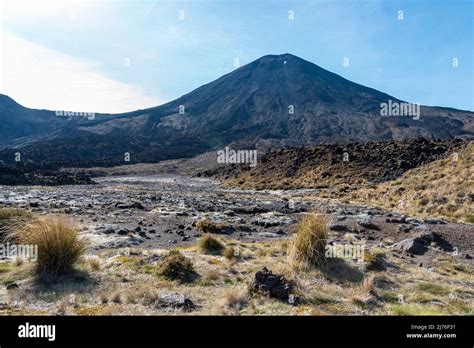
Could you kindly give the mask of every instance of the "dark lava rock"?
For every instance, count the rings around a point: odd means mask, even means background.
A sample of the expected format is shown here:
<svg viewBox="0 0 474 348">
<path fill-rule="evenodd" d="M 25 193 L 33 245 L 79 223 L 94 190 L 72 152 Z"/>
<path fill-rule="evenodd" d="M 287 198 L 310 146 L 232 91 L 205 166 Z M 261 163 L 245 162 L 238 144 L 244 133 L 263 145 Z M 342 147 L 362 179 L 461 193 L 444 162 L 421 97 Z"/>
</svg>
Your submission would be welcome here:
<svg viewBox="0 0 474 348">
<path fill-rule="evenodd" d="M 429 224 L 446 224 L 446 222 L 442 220 L 436 219 L 432 219 L 433 218 L 429 219 L 425 219 L 424 222 L 424 223 Z"/>
<path fill-rule="evenodd" d="M 357 218 L 356 222 L 361 226 L 368 229 L 379 229 L 373 222 L 372 224 L 371 218 L 368 216 L 359 216 L 361 217 Z"/>
<path fill-rule="evenodd" d="M 413 228 L 413 226 L 411 225 L 400 225 L 399 227 L 398 225 L 397 231 L 400 232 L 406 233 L 410 232 Z"/>
<path fill-rule="evenodd" d="M 70 173 L 66 171 L 59 171 L 56 165 L 52 165 L 45 169 L 37 168 L 36 166 L 20 165 L 17 163 L 10 165 L 6 165 L 0 162 L 0 185 L 35 185 L 48 186 L 71 185 L 94 185 L 95 183 L 88 175 L 80 173 Z M 6 150 L 10 152 L 15 150 Z"/>
<path fill-rule="evenodd" d="M 136 202 L 128 203 L 117 203 L 116 206 L 117 208 L 122 209 L 133 209 L 133 208 L 142 210 L 146 208 L 139 202 L 137 200 Z"/>
<path fill-rule="evenodd" d="M 265 208 L 257 206 L 245 206 L 241 207 L 238 207 L 234 208 L 234 212 L 238 214 L 255 214 L 268 212 L 269 210 Z"/>
<path fill-rule="evenodd" d="M 19 288 L 19 285 L 16 283 L 9 283 L 11 284 L 7 284 L 6 287 L 7 290 L 10 290 Z"/>
<path fill-rule="evenodd" d="M 251 292 L 257 293 L 274 298 L 278 299 L 282 301 L 288 302 L 292 294 L 293 288 L 292 284 L 282 275 L 275 275 L 265 267 L 256 273 L 254 282 L 250 286 Z"/>
<path fill-rule="evenodd" d="M 118 231 L 117 234 L 122 235 L 126 235 L 130 232 L 128 230 L 122 229 Z"/>
<path fill-rule="evenodd" d="M 333 231 L 337 231 L 341 232 L 350 230 L 349 229 L 347 225 L 334 223 L 329 225 L 329 229 Z"/>
<path fill-rule="evenodd" d="M 402 218 L 387 218 L 385 221 L 388 223 L 395 223 L 399 224 L 406 223 L 406 218 L 404 217 L 400 217 Z"/>
</svg>

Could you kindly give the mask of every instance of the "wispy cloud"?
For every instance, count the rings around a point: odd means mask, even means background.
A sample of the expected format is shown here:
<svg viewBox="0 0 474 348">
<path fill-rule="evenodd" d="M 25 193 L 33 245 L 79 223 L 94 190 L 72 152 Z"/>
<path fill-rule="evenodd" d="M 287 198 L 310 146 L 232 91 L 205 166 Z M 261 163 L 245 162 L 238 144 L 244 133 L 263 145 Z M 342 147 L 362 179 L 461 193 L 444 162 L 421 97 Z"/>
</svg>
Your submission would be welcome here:
<svg viewBox="0 0 474 348">
<path fill-rule="evenodd" d="M 0 30 L 1 39 L 0 68 L 0 92 L 10 96 L 23 105 L 33 108 L 46 108 L 56 110 L 107 112 L 113 113 L 131 111 L 136 109 L 159 105 L 163 101 L 157 98 L 146 96 L 140 87 L 118 81 L 104 75 L 100 70 L 100 64 L 75 58 L 47 48 L 24 39 L 4 30 Z"/>
</svg>

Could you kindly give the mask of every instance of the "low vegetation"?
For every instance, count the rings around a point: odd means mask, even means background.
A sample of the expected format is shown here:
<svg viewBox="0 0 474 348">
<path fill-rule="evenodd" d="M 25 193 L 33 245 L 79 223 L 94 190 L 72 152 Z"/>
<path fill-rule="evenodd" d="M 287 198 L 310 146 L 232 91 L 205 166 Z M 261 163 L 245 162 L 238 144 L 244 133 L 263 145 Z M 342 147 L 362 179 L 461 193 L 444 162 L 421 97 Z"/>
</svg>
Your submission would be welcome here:
<svg viewBox="0 0 474 348">
<path fill-rule="evenodd" d="M 349 198 L 353 201 L 401 212 L 412 216 L 444 218 L 449 221 L 468 223 L 474 223 L 472 209 L 474 198 L 473 166 L 474 160 L 474 142 L 471 142 L 463 149 L 444 158 L 410 170 L 395 180 L 384 183 L 374 187 L 362 187 L 350 194 Z"/>
<path fill-rule="evenodd" d="M 371 256 L 362 263 L 342 259 L 332 268 L 328 259 L 328 267 L 310 267 L 295 274 L 288 262 L 287 255 L 282 251 L 283 243 L 279 241 L 246 243 L 241 241 L 226 240 L 228 245 L 245 253 L 247 257 L 241 262 L 226 262 L 225 256 L 203 254 L 194 246 L 168 252 L 164 250 L 133 249 L 105 250 L 92 257 L 82 258 L 77 264 L 78 269 L 89 270 L 92 282 L 72 281 L 68 283 L 58 283 L 39 289 L 30 282 L 32 274 L 25 271 L 25 264 L 17 265 L 13 260 L 0 262 L 0 284 L 9 286 L 15 283 L 19 286 L 0 292 L 0 299 L 5 304 L 0 309 L 0 314 L 45 314 L 110 315 L 117 314 L 140 315 L 185 314 L 185 308 L 162 307 L 162 297 L 167 294 L 174 294 L 177 301 L 189 299 L 196 305 L 190 313 L 198 315 L 413 315 L 427 314 L 470 315 L 474 306 L 473 271 L 463 263 L 451 257 L 445 256 L 437 258 L 430 269 L 410 264 L 395 255 L 394 251 L 386 250 L 383 261 L 393 266 L 382 272 L 368 270 L 366 266 Z M 256 272 L 267 266 L 275 273 L 295 281 L 295 294 L 302 300 L 295 304 L 264 296 L 251 296 L 246 289 L 254 281 Z M 380 255 L 378 248 L 373 248 L 368 255 Z M 149 260 L 158 260 L 155 265 Z"/>
<path fill-rule="evenodd" d="M 196 229 L 204 233 L 210 233 L 219 234 L 226 233 L 226 232 L 229 228 L 229 226 L 225 224 L 220 224 L 213 222 L 210 220 L 206 218 L 197 221 L 196 225 Z"/>
<path fill-rule="evenodd" d="M 0 223 L 2 223 L 19 218 L 30 218 L 32 217 L 32 213 L 26 210 L 15 208 L 4 208 L 0 209 Z"/>
<path fill-rule="evenodd" d="M 80 259 L 84 253 L 87 247 L 87 241 L 79 236 L 78 228 L 70 221 L 67 218 L 59 216 L 45 216 L 32 218 L 30 221 L 24 221 L 16 226 L 9 236 L 19 244 L 37 246 L 38 258 L 36 264 L 36 270 L 38 274 L 53 277 L 69 273 L 73 270 L 74 266 Z"/>
<path fill-rule="evenodd" d="M 205 235 L 199 239 L 199 248 L 202 253 L 210 255 L 222 255 L 222 254 L 225 249 L 225 245 L 218 239 L 210 235 Z"/>
<path fill-rule="evenodd" d="M 185 281 L 189 280 L 194 272 L 193 264 L 191 260 L 183 255 L 182 253 L 177 250 L 171 250 L 159 264 L 157 270 L 158 275 L 170 280 L 174 280 Z"/>
<path fill-rule="evenodd" d="M 293 269 L 297 270 L 308 267 L 320 265 L 325 259 L 325 250 L 328 239 L 328 220 L 325 216 L 316 214 L 311 214 L 304 217 L 298 224 L 295 237 L 291 242 L 289 247 L 288 258 L 289 263 Z"/>
<path fill-rule="evenodd" d="M 13 208 L 2 208 L 0 211 L 0 241 L 2 238 L 2 236 L 10 230 L 11 230 L 14 225 L 22 222 L 23 221 L 27 221 L 31 219 L 33 215 L 29 211 L 21 209 Z"/>
<path fill-rule="evenodd" d="M 369 271 L 380 271 L 384 270 L 384 264 L 385 254 L 383 251 L 379 250 L 375 250 L 373 251 L 366 251 L 364 254 L 365 268 Z"/>
</svg>

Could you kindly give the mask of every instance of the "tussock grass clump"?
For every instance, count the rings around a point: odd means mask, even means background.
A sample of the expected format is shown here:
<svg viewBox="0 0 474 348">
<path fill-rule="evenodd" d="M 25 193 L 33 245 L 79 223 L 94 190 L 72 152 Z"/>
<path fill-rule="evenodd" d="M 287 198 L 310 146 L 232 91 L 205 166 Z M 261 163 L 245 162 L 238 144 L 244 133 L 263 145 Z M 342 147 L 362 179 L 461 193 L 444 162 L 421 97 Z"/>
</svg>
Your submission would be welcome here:
<svg viewBox="0 0 474 348">
<path fill-rule="evenodd" d="M 438 284 L 425 282 L 426 283 L 421 283 L 417 285 L 417 290 L 429 293 L 435 295 L 445 295 L 449 294 L 450 290 L 447 288 L 443 286 Z"/>
<path fill-rule="evenodd" d="M 27 221 L 33 217 L 30 211 L 20 209 L 12 208 L 2 208 L 0 211 L 0 237 L 9 231 L 14 224 L 19 223 L 23 221 Z"/>
<path fill-rule="evenodd" d="M 206 218 L 203 219 L 196 222 L 196 229 L 204 233 L 210 233 L 219 234 L 226 233 L 226 232 L 229 228 L 229 226 L 225 224 L 221 224 L 215 223 Z"/>
<path fill-rule="evenodd" d="M 466 221 L 468 223 L 474 224 L 474 214 L 469 214 L 468 216 L 467 214 Z"/>
<path fill-rule="evenodd" d="M 199 248 L 202 253 L 210 255 L 222 255 L 223 252 L 225 248 L 225 245 L 218 239 L 210 235 L 206 235 L 202 237 L 201 237 L 199 241 Z"/>
<path fill-rule="evenodd" d="M 101 262 L 99 258 L 97 257 L 92 257 L 88 259 L 87 260 L 88 266 L 94 271 L 99 271 L 101 268 Z"/>
<path fill-rule="evenodd" d="M 224 306 L 229 309 L 232 310 L 236 310 L 238 311 L 243 309 L 248 305 L 249 301 L 249 296 L 247 292 L 245 291 L 240 291 L 235 289 L 231 289 L 227 291 L 226 291 L 224 295 Z"/>
<path fill-rule="evenodd" d="M 224 252 L 224 257 L 230 260 L 234 260 L 239 258 L 239 254 L 240 254 L 238 250 L 233 247 L 227 247 Z"/>
<path fill-rule="evenodd" d="M 87 241 L 79 237 L 78 228 L 72 224 L 69 220 L 64 217 L 58 216 L 45 216 L 35 218 L 28 222 L 24 221 L 20 224 L 16 225 L 9 236 L 20 244 L 37 246 L 38 256 L 36 268 L 38 274 L 54 277 L 63 274 L 70 273 L 75 265 L 84 253 L 87 247 Z"/>
<path fill-rule="evenodd" d="M 183 255 L 177 250 L 171 250 L 167 256 L 163 259 L 159 265 L 157 270 L 157 274 L 167 279 L 171 280 L 175 280 L 184 281 L 189 280 L 190 276 L 194 273 L 193 265 L 191 260 Z"/>
<path fill-rule="evenodd" d="M 311 214 L 304 217 L 298 224 L 296 230 L 296 235 L 289 245 L 288 260 L 291 268 L 297 270 L 318 265 L 325 260 L 325 250 L 328 238 L 328 220 L 325 216 L 317 214 Z"/>
<path fill-rule="evenodd" d="M 384 261 L 386 256 L 384 252 L 379 250 L 374 250 L 372 251 L 365 251 L 364 256 L 365 265 L 365 269 L 369 271 L 381 271 L 385 269 L 385 261 Z"/>
<path fill-rule="evenodd" d="M 1 209 L 0 210 L 0 223 L 17 218 L 30 218 L 32 217 L 32 213 L 26 210 L 14 208 L 3 208 Z"/>
</svg>

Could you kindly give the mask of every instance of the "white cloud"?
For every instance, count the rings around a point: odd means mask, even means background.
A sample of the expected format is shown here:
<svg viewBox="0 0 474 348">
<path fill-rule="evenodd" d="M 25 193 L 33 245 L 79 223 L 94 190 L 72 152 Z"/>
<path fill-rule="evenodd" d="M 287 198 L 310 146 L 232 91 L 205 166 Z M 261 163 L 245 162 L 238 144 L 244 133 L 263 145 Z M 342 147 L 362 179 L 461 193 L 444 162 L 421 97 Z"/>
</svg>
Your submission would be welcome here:
<svg viewBox="0 0 474 348">
<path fill-rule="evenodd" d="M 131 111 L 137 109 L 159 105 L 163 102 L 157 98 L 146 96 L 140 87 L 115 80 L 102 74 L 99 69 L 100 64 L 75 58 L 47 48 L 19 37 L 0 28 L 0 93 L 8 95 L 24 106 L 54 110 L 101 112 L 111 113 Z"/>
<path fill-rule="evenodd" d="M 66 1 L 62 0 L 48 0 L 44 1 L 30 0 L 1 0 L 0 7 L 3 7 L 3 15 L 5 20 L 14 20 L 15 22 L 22 21 L 30 23 L 32 21 L 61 20 L 65 21 L 73 19 L 78 16 L 82 17 L 91 15 L 91 11 L 95 11 L 102 5 L 106 4 L 106 2 L 98 0 L 70 0 Z"/>
</svg>

